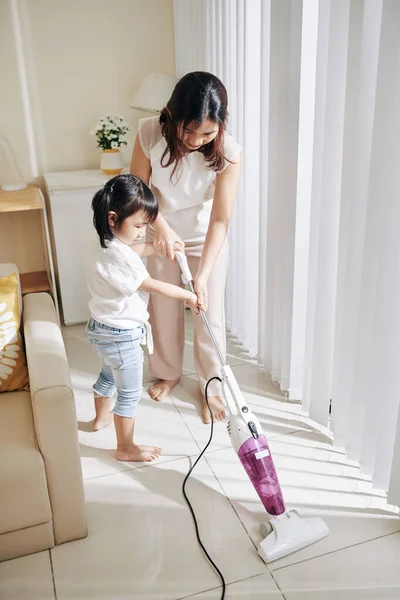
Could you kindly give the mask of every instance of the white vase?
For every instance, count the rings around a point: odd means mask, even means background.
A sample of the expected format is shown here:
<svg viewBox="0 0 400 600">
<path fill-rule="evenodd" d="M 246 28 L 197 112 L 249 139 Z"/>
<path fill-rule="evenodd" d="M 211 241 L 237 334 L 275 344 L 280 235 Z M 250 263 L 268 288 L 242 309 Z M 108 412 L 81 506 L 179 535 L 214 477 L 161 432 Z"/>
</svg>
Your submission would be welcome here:
<svg viewBox="0 0 400 600">
<path fill-rule="evenodd" d="M 115 149 L 107 149 L 102 152 L 100 166 L 101 170 L 108 175 L 117 175 L 121 173 L 123 169 L 123 159 L 121 154 L 119 150 Z"/>
</svg>

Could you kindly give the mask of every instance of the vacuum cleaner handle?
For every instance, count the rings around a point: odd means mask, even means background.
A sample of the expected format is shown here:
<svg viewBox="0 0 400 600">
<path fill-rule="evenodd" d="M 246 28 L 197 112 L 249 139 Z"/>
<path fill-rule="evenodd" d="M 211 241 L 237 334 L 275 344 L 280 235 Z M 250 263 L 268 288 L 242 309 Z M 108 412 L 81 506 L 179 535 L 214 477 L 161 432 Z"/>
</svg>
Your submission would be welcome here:
<svg viewBox="0 0 400 600">
<path fill-rule="evenodd" d="M 182 280 L 184 285 L 188 285 L 191 291 L 195 293 L 194 285 L 194 281 L 188 263 L 186 255 L 180 251 L 175 251 L 175 255 L 178 263 L 180 267 L 182 274 Z M 220 363 L 222 368 L 226 365 L 226 363 L 214 334 L 210 326 L 205 312 L 201 309 L 200 314 L 206 329 L 210 337 L 211 341 Z"/>
<path fill-rule="evenodd" d="M 260 425 L 249 409 L 245 399 L 238 385 L 231 368 L 228 366 L 208 321 L 206 314 L 201 309 L 200 314 L 213 346 L 221 366 L 221 374 L 223 382 L 223 391 L 230 414 L 234 414 L 232 409 L 231 402 L 233 402 L 237 412 L 253 437 L 257 439 L 262 431 Z M 176 258 L 181 270 L 183 283 L 188 286 L 194 292 L 194 284 L 192 275 L 188 265 L 187 257 L 182 251 L 175 251 Z"/>
<path fill-rule="evenodd" d="M 191 282 L 193 281 L 193 277 L 189 268 L 187 258 L 185 254 L 183 252 L 179 251 L 175 251 L 175 255 L 178 263 L 180 267 L 182 274 L 182 280 L 185 285 L 187 285 Z"/>
</svg>

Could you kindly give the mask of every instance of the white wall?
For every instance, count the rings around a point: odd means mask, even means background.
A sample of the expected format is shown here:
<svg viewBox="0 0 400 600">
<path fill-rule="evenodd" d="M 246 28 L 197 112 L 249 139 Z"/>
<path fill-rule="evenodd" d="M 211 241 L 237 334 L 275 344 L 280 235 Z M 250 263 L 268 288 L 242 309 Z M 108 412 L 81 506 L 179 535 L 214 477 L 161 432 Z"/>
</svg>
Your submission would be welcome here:
<svg viewBox="0 0 400 600">
<path fill-rule="evenodd" d="M 123 115 L 131 124 L 130 143 L 136 134 L 137 118 L 144 115 L 129 108 L 129 102 L 141 80 L 149 71 L 174 75 L 173 9 L 171 0 L 0 0 L 0 134 L 9 138 L 15 149 L 25 178 L 31 180 L 46 171 L 69 170 L 99 167 L 100 150 L 96 148 L 95 138 L 89 136 L 89 130 L 105 112 Z M 0 182 L 11 178 L 0 151 Z M 124 152 L 127 163 L 132 145 Z"/>
</svg>

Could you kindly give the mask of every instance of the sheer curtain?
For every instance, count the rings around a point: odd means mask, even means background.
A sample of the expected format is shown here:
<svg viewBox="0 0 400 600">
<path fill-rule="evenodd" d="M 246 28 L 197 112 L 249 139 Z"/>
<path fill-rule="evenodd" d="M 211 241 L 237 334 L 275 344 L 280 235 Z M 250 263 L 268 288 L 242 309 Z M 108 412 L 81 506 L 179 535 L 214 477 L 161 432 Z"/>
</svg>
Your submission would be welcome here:
<svg viewBox="0 0 400 600">
<path fill-rule="evenodd" d="M 174 0 L 177 75 L 198 69 L 210 71 L 222 78 L 228 90 L 230 105 L 229 129 L 243 146 L 243 174 L 230 230 L 230 261 L 227 296 L 227 322 L 231 331 L 275 381 L 319 423 L 331 427 L 338 445 L 345 446 L 349 456 L 359 461 L 363 472 L 372 475 L 375 486 L 389 491 L 389 502 L 400 505 L 400 377 L 400 235 L 399 165 L 400 3 L 394 0 L 202 0 Z"/>
</svg>

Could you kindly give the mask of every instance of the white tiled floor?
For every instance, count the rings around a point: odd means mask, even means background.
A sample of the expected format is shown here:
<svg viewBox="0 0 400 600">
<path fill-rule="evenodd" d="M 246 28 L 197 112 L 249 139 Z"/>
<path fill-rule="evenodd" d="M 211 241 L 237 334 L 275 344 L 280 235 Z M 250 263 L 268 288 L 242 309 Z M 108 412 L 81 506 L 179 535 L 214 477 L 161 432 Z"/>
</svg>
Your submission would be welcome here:
<svg viewBox="0 0 400 600">
<path fill-rule="evenodd" d="M 243 391 L 267 433 L 288 507 L 296 507 L 301 514 L 322 516 L 330 527 L 330 537 L 265 567 L 254 547 L 260 540 L 259 524 L 264 518 L 262 505 L 230 445 L 224 424 L 216 424 L 213 442 L 188 485 L 188 492 L 193 501 L 205 544 L 225 575 L 227 586 L 226 600 L 392 600 L 400 598 L 400 521 L 397 513 L 386 506 L 385 499 L 331 441 L 329 437 L 302 414 L 298 405 L 284 401 L 279 391 L 246 356 L 239 346 L 231 341 L 228 345 L 229 361 Z M 192 357 L 192 331 L 188 331 L 185 358 L 185 375 L 171 398 L 157 405 L 144 393 L 138 414 L 137 437 L 139 442 L 155 443 L 163 447 L 163 457 L 155 464 L 146 466 L 117 462 L 114 457 L 115 435 L 112 426 L 98 433 L 90 432 L 89 422 L 93 417 L 91 387 L 100 364 L 84 336 L 84 327 L 76 326 L 64 330 L 75 392 L 87 506 L 89 533 L 88 539 L 59 546 L 52 550 L 0 564 L 0 600 L 98 599 L 107 600 L 176 600 L 180 599 L 219 600 L 221 593 L 220 582 L 198 548 L 192 521 L 181 492 L 182 482 L 191 462 L 208 439 L 209 428 L 201 423 L 195 405 L 199 398 Z M 145 381 L 151 381 L 146 370 Z"/>
</svg>

